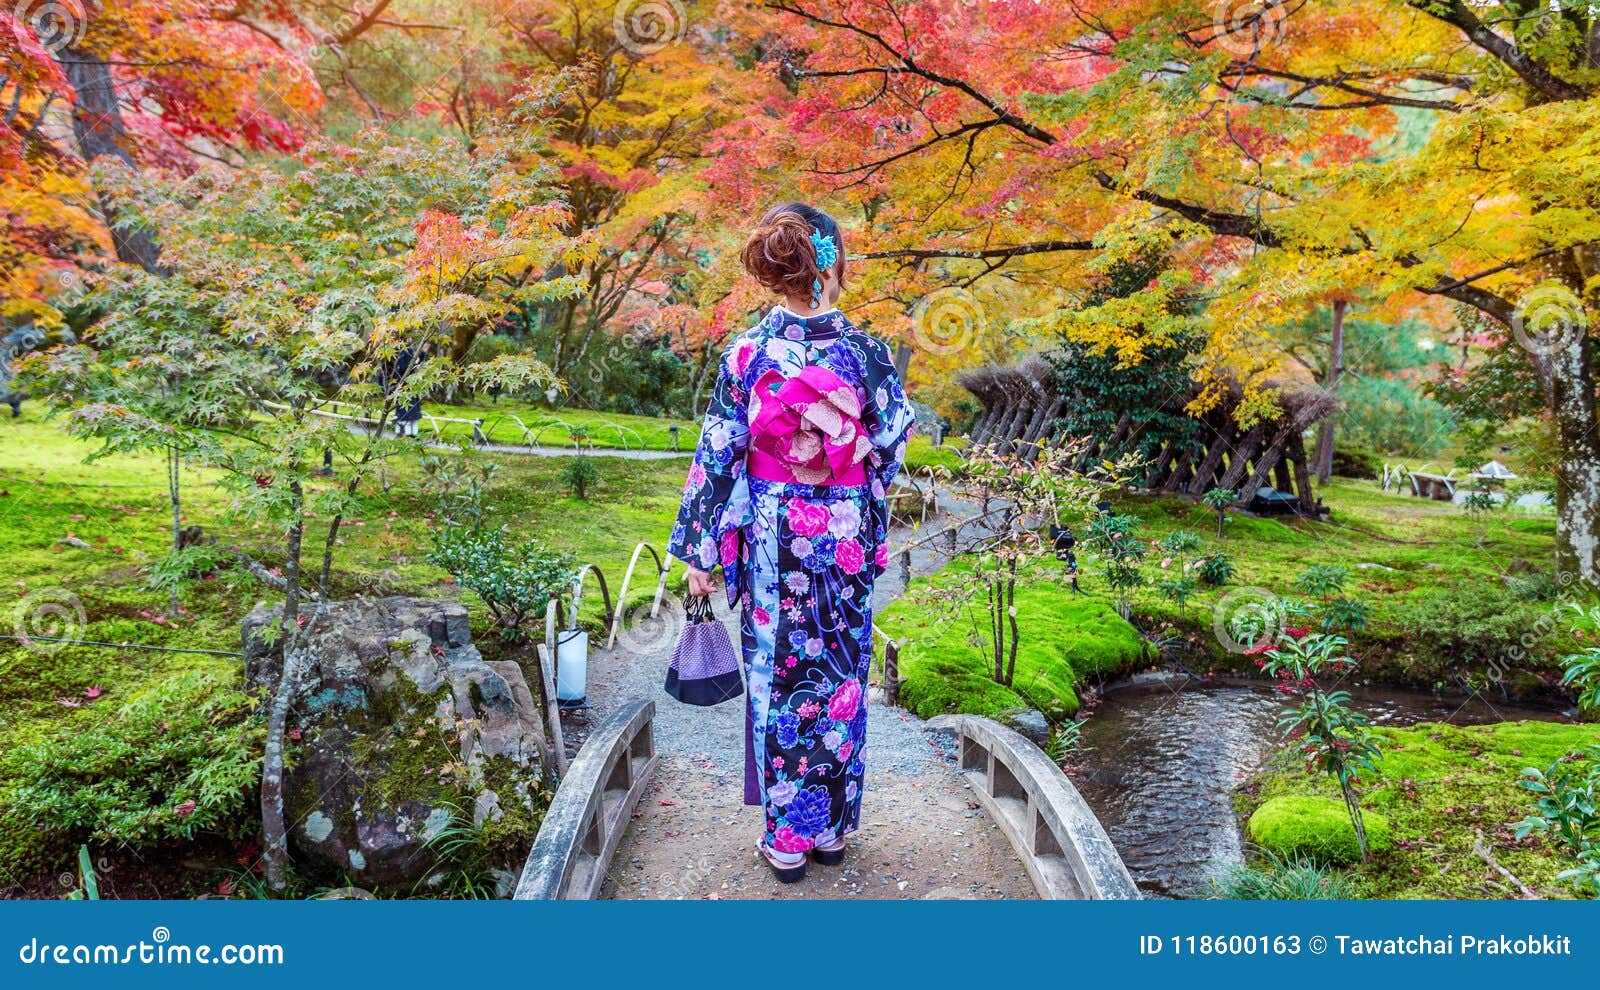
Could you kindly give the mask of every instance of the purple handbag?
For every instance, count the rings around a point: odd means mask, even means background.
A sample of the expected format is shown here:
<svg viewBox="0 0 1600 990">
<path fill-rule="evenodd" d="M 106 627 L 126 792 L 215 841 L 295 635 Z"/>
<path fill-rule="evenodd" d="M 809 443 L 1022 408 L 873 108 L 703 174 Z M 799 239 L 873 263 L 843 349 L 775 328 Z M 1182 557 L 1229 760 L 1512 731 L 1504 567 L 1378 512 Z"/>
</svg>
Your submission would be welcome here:
<svg viewBox="0 0 1600 990">
<path fill-rule="evenodd" d="M 737 656 L 725 628 L 714 616 L 709 597 L 688 597 L 685 602 L 686 624 L 675 646 L 666 677 L 665 691 L 682 703 L 705 707 L 742 696 L 744 689 Z"/>
</svg>

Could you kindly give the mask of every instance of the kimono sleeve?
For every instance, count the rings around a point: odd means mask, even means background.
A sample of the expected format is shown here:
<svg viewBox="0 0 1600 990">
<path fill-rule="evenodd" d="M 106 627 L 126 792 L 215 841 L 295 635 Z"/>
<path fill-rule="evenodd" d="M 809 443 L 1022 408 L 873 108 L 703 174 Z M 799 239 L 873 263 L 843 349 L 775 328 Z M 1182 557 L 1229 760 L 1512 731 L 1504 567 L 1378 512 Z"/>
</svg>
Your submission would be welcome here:
<svg viewBox="0 0 1600 990">
<path fill-rule="evenodd" d="M 730 348 L 720 361 L 717 381 L 704 420 L 702 432 L 685 485 L 679 515 L 668 546 L 669 554 L 707 572 L 721 563 L 729 570 L 738 558 L 738 527 L 749 501 L 744 479 L 745 457 L 749 444 L 745 391 L 735 368 L 735 348 Z"/>
<path fill-rule="evenodd" d="M 872 501 L 872 533 L 876 547 L 874 561 L 877 575 L 881 575 L 887 564 L 888 507 L 887 494 L 904 461 L 907 443 L 915 428 L 915 415 L 886 348 L 881 348 L 869 359 L 868 382 L 870 388 L 867 427 L 871 431 L 872 453 L 868 456 Z"/>
</svg>

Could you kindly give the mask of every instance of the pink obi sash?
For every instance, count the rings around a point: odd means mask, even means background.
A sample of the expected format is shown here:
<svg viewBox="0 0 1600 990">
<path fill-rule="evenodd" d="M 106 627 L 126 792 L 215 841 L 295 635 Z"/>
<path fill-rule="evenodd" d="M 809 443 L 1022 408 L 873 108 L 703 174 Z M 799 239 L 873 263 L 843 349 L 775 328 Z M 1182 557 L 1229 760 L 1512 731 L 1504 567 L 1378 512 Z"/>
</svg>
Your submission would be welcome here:
<svg viewBox="0 0 1600 990">
<path fill-rule="evenodd" d="M 794 378 L 786 379 L 777 371 L 768 371 L 757 381 L 749 400 L 750 446 L 747 457 L 747 471 L 752 477 L 773 482 L 818 485 L 862 485 L 868 480 L 864 462 L 871 450 L 871 442 L 861 422 L 861 404 L 855 390 L 834 373 L 819 366 L 807 366 Z"/>
</svg>

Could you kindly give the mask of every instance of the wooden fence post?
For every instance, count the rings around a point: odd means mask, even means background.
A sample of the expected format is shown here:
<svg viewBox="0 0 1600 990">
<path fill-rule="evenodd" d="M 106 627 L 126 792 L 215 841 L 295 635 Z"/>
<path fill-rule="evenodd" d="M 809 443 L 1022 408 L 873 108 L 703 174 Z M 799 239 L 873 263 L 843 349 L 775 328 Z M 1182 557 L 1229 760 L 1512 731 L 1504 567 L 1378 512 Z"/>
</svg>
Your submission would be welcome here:
<svg viewBox="0 0 1600 990">
<path fill-rule="evenodd" d="M 898 674 L 898 645 L 893 639 L 887 639 L 884 651 L 883 680 L 883 688 L 886 704 L 893 706 L 898 704 L 899 679 Z"/>
</svg>

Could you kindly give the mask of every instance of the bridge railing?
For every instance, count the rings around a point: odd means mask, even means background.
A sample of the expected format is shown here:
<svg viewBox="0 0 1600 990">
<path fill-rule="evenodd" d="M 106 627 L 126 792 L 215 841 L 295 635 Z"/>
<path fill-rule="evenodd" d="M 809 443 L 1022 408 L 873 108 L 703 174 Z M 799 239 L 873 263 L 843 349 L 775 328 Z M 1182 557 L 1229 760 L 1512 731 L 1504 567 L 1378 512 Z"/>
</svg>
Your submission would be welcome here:
<svg viewBox="0 0 1600 990">
<path fill-rule="evenodd" d="M 1073 785 L 1041 749 L 1015 731 L 986 718 L 967 715 L 956 718 L 962 772 L 967 774 L 985 811 L 997 823 L 1018 854 L 1042 899 L 1141 899 L 1140 892 L 1100 822 Z"/>
<path fill-rule="evenodd" d="M 618 635 L 623 626 L 628 590 L 642 554 L 648 552 L 657 567 L 657 583 L 650 607 L 649 615 L 652 619 L 658 616 L 675 558 L 662 556 L 654 546 L 647 542 L 640 542 L 634 549 L 616 600 L 615 612 L 612 616 L 606 645 L 609 650 L 616 645 Z"/>
<path fill-rule="evenodd" d="M 547 811 L 518 882 L 514 900 L 583 900 L 597 897 L 617 847 L 658 760 L 654 748 L 652 726 L 655 709 L 653 700 L 637 700 L 621 708 L 596 729 L 568 768 Z"/>
</svg>

